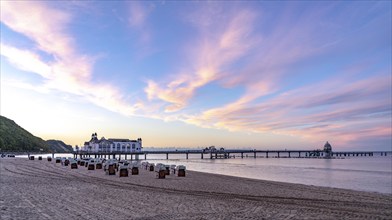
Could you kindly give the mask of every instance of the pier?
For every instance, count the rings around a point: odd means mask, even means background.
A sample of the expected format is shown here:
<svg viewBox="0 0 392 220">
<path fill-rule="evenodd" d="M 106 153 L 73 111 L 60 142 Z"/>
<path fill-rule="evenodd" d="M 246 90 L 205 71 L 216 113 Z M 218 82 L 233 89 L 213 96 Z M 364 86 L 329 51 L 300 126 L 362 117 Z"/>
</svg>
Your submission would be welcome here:
<svg viewBox="0 0 392 220">
<path fill-rule="evenodd" d="M 151 151 L 129 152 L 98 152 L 78 151 L 73 153 L 75 158 L 95 157 L 96 158 L 114 158 L 124 156 L 125 159 L 135 160 L 142 159 L 147 160 L 149 155 L 165 155 L 165 159 L 170 159 L 170 155 L 184 155 L 184 159 L 189 159 L 189 155 L 200 155 L 200 159 L 217 159 L 240 158 L 289 158 L 327 158 L 327 152 L 320 150 L 239 150 L 235 149 L 231 150 L 227 149 L 228 150 L 217 150 L 213 151 L 205 150 L 163 150 Z M 335 152 L 328 152 L 331 158 L 356 157 L 383 156 L 392 156 L 392 151 L 337 151 Z"/>
</svg>

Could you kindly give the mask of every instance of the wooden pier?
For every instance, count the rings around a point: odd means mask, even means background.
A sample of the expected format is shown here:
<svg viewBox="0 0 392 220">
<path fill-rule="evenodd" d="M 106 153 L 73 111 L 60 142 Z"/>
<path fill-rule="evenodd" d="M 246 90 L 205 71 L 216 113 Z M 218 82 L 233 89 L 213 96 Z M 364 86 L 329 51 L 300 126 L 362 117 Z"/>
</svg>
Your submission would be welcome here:
<svg viewBox="0 0 392 220">
<path fill-rule="evenodd" d="M 170 155 L 184 155 L 184 159 L 189 159 L 189 155 L 200 155 L 200 159 L 220 159 L 252 157 L 255 158 L 326 158 L 327 154 L 322 150 L 217 150 L 213 151 L 205 150 L 159 150 L 157 151 L 126 152 L 94 152 L 80 151 L 74 152 L 74 158 L 83 158 L 87 157 L 104 158 L 116 158 L 117 156 L 121 159 L 122 155 L 125 159 L 135 160 L 142 159 L 147 160 L 148 155 L 165 155 L 168 160 Z M 378 156 L 392 156 L 392 151 L 346 151 L 342 152 L 338 151 L 336 152 L 331 152 L 330 155 L 332 158 L 355 157 Z"/>
</svg>

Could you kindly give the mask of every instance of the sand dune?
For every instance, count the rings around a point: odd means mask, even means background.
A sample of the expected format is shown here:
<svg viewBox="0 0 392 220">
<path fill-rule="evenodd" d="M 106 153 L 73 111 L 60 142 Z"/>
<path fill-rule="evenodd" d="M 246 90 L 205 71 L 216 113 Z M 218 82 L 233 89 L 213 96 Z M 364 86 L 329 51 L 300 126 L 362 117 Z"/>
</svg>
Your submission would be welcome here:
<svg viewBox="0 0 392 220">
<path fill-rule="evenodd" d="M 120 178 L 116 176 L 108 176 L 101 170 L 88 171 L 84 166 L 74 170 L 53 162 L 16 158 L 16 159 L 0 159 L 0 181 L 1 185 L 0 208 L 1 219 L 162 219 L 392 219 L 392 195 L 302 185 L 240 178 L 187 171 L 187 176 L 183 178 L 172 175 L 168 176 L 164 179 L 155 179 L 155 173 L 140 169 L 139 175 Z"/>
</svg>

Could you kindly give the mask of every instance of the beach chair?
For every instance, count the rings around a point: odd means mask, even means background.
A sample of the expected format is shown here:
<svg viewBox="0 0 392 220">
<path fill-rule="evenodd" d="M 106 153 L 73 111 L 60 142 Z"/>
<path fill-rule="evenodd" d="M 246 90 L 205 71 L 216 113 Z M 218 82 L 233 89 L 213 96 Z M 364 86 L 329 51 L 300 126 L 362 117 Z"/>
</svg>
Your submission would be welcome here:
<svg viewBox="0 0 392 220">
<path fill-rule="evenodd" d="M 88 170 L 95 170 L 95 163 L 91 162 L 89 162 L 88 165 Z"/>
<path fill-rule="evenodd" d="M 70 165 L 69 164 L 69 160 L 64 158 L 62 158 L 61 161 L 61 165 L 66 166 Z"/>
<path fill-rule="evenodd" d="M 165 179 L 166 173 L 166 171 L 164 170 L 160 170 L 157 175 L 158 175 L 158 179 Z"/>
<path fill-rule="evenodd" d="M 42 160 L 42 156 L 40 156 L 39 155 L 38 160 Z"/>
<path fill-rule="evenodd" d="M 161 163 L 157 163 L 154 168 L 154 171 L 158 172 L 161 168 L 162 165 L 163 167 L 163 164 Z"/>
<path fill-rule="evenodd" d="M 56 162 L 57 163 L 61 163 L 61 158 L 60 157 L 56 157 L 55 163 Z"/>
<path fill-rule="evenodd" d="M 176 174 L 176 165 L 170 165 L 170 169 L 173 174 Z"/>
<path fill-rule="evenodd" d="M 180 166 L 177 166 L 177 176 L 180 177 L 185 177 L 185 173 L 186 167 L 182 165 L 178 165 Z"/>
<path fill-rule="evenodd" d="M 164 165 L 165 164 L 158 163 L 154 166 L 154 170 L 156 173 L 157 178 L 161 178 L 159 179 L 165 178 L 166 169 Z"/>
<path fill-rule="evenodd" d="M 149 171 L 154 171 L 155 167 L 155 164 L 154 163 L 150 163 L 148 164 L 149 168 Z"/>
<path fill-rule="evenodd" d="M 34 156 L 30 156 L 29 159 L 30 160 L 34 160 L 36 158 Z"/>
<path fill-rule="evenodd" d="M 52 159 L 49 155 L 47 158 L 47 161 L 51 162 L 52 160 Z"/>
<path fill-rule="evenodd" d="M 128 166 L 123 166 L 125 165 L 119 167 L 119 177 L 128 177 Z"/>
<path fill-rule="evenodd" d="M 157 173 L 157 178 L 160 179 L 165 179 L 166 174 L 166 170 L 165 166 L 161 165 L 157 166 L 159 167 L 155 167 L 157 168 L 155 169 Z"/>
<path fill-rule="evenodd" d="M 85 166 L 85 161 L 83 160 L 80 161 L 80 166 Z"/>
<path fill-rule="evenodd" d="M 170 175 L 170 165 L 164 165 L 165 169 L 165 173 L 166 175 Z"/>
<path fill-rule="evenodd" d="M 131 174 L 134 175 L 138 175 L 139 173 L 139 169 L 137 165 L 135 164 L 132 165 Z"/>
<path fill-rule="evenodd" d="M 78 166 L 76 161 L 74 161 L 70 163 L 71 170 L 72 169 L 78 169 Z"/>
<path fill-rule="evenodd" d="M 102 169 L 102 163 L 98 162 L 97 164 L 96 162 L 96 169 Z"/>
<path fill-rule="evenodd" d="M 109 164 L 107 168 L 106 173 L 108 175 L 115 175 L 116 171 L 115 172 L 114 164 Z"/>
<path fill-rule="evenodd" d="M 112 165 L 115 170 L 115 168 L 114 163 L 116 162 L 112 159 L 108 159 L 110 160 L 106 160 L 104 163 L 104 164 L 103 168 L 105 172 L 106 172 L 110 164 L 111 165 Z"/>
</svg>

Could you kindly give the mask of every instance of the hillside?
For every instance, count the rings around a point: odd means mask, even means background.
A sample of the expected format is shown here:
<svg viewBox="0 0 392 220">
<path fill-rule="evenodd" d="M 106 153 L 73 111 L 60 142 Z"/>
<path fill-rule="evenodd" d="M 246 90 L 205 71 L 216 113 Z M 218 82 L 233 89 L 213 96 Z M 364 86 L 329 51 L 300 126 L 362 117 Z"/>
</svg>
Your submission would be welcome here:
<svg viewBox="0 0 392 220">
<path fill-rule="evenodd" d="M 47 140 L 46 142 L 49 148 L 52 152 L 59 152 L 63 153 L 68 152 L 73 152 L 73 149 L 71 145 L 68 145 L 63 142 L 64 141 L 56 140 Z"/>
<path fill-rule="evenodd" d="M 36 137 L 18 125 L 13 121 L 5 117 L 0 116 L 0 145 L 1 151 L 13 151 L 17 152 L 21 151 L 26 151 L 39 152 L 41 149 L 46 152 L 48 151 L 48 147 L 45 141 L 38 137 Z"/>
<path fill-rule="evenodd" d="M 3 116 L 0 116 L 0 151 L 5 152 L 40 152 L 41 148 L 43 152 L 72 152 L 72 147 L 63 143 L 62 141 L 51 140 L 47 141 L 33 135 L 18 125 L 13 121 Z"/>
</svg>

